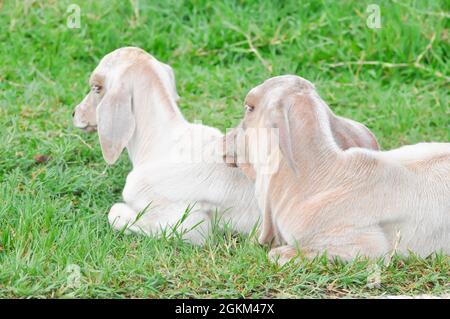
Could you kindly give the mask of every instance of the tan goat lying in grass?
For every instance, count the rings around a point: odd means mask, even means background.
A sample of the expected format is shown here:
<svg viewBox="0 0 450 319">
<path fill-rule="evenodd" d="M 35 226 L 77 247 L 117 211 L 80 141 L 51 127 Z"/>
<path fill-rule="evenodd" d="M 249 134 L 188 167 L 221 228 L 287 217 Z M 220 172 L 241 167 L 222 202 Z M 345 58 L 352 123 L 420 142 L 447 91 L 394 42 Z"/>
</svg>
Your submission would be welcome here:
<svg viewBox="0 0 450 319">
<path fill-rule="evenodd" d="M 413 252 L 423 257 L 440 250 L 450 254 L 450 143 L 423 143 L 385 152 L 356 148 L 341 150 L 334 137 L 333 128 L 336 117 L 327 105 L 319 96 L 311 83 L 297 76 L 281 76 L 269 79 L 249 92 L 245 100 L 246 112 L 240 127 L 228 134 L 225 140 L 227 147 L 227 161 L 236 164 L 240 145 L 236 145 L 236 138 L 247 141 L 243 151 L 249 156 L 250 165 L 244 164 L 244 172 L 255 179 L 258 202 L 263 215 L 262 229 L 259 240 L 261 244 L 274 243 L 269 257 L 283 263 L 297 255 L 298 247 L 308 258 L 327 251 L 329 257 L 340 257 L 347 260 L 359 255 L 371 257 L 383 256 L 395 250 L 401 253 Z M 257 129 L 278 129 L 279 143 L 268 152 L 269 164 L 256 157 L 263 141 L 255 134 L 250 133 Z"/>
</svg>

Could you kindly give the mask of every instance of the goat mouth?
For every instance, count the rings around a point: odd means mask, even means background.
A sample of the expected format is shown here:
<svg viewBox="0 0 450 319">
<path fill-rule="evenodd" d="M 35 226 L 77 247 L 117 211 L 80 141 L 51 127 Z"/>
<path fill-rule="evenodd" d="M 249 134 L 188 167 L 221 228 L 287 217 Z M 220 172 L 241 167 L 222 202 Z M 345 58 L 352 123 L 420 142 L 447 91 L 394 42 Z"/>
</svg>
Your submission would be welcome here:
<svg viewBox="0 0 450 319">
<path fill-rule="evenodd" d="M 97 130 L 97 126 L 88 125 L 85 127 L 81 129 L 84 131 L 90 133 L 96 132 Z"/>
</svg>

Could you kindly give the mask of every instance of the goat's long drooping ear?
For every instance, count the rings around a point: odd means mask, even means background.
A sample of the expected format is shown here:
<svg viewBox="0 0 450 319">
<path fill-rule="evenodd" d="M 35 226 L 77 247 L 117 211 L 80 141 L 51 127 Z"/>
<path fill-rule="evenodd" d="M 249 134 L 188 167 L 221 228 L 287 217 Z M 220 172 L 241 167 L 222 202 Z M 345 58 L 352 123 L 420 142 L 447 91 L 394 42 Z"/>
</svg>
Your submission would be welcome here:
<svg viewBox="0 0 450 319">
<path fill-rule="evenodd" d="M 292 145 L 292 140 L 291 131 L 289 123 L 289 114 L 291 107 L 295 107 L 292 105 L 288 107 L 281 107 L 277 110 L 275 118 L 275 125 L 274 123 L 275 128 L 278 128 L 279 134 L 279 144 L 281 152 L 283 156 L 287 161 L 291 169 L 292 169 L 296 176 L 298 176 L 298 168 L 295 162 Z"/>
<path fill-rule="evenodd" d="M 358 147 L 376 150 L 379 150 L 379 145 L 374 134 L 370 131 L 367 127 L 360 123 L 349 119 L 337 116 L 333 116 L 330 121 L 332 133 L 335 140 L 338 145 L 341 149 L 345 150 L 352 147 Z"/>
<path fill-rule="evenodd" d="M 97 111 L 98 132 L 102 151 L 105 161 L 109 164 L 114 164 L 117 160 L 121 153 L 128 143 L 134 132 L 136 124 L 132 110 L 132 99 L 131 94 L 126 92 L 124 87 L 119 87 L 121 88 L 112 89 L 107 92 L 98 106 Z"/>
</svg>

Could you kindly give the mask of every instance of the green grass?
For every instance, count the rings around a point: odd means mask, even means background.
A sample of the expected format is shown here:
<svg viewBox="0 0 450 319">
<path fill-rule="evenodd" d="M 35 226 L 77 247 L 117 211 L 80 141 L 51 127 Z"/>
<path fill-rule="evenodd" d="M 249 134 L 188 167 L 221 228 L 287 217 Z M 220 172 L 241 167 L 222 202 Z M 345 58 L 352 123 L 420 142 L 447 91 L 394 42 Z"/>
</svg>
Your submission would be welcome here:
<svg viewBox="0 0 450 319">
<path fill-rule="evenodd" d="M 0 1 L 0 225 L 0 297 L 335 297 L 360 297 L 390 294 L 450 293 L 450 263 L 448 255 L 422 259 L 411 256 L 405 260 L 396 258 L 387 266 L 381 265 L 381 288 L 369 289 L 366 285 L 371 263 L 361 260 L 346 264 L 318 260 L 280 268 L 267 262 L 267 249 L 256 244 L 254 239 L 216 232 L 205 247 L 193 247 L 174 239 L 155 239 L 138 236 L 126 236 L 113 232 L 107 222 L 106 214 L 113 203 L 119 201 L 127 172 L 132 168 L 125 153 L 117 165 L 109 168 L 103 160 L 96 135 L 84 134 L 71 126 L 71 114 L 74 107 L 86 93 L 88 76 L 103 55 L 119 47 L 131 45 L 141 47 L 175 68 L 181 108 L 187 118 L 224 129 L 236 125 L 242 114 L 242 102 L 248 90 L 272 75 L 291 73 L 300 75 L 315 83 L 322 96 L 337 113 L 365 123 L 374 132 L 385 149 L 422 141 L 450 141 L 449 75 L 449 1 L 284 1 L 282 5 L 277 1 L 228 1 L 224 3 L 201 1 L 139 1 L 138 16 L 129 1 Z M 374 30 L 366 27 L 366 6 L 370 3 L 379 3 L 382 16 L 382 29 Z M 66 8 L 74 2 L 81 6 L 81 29 L 69 29 L 66 25 Z M 81 286 L 69 286 L 67 266 L 77 264 L 82 272 Z M 50 155 L 49 161 L 37 165 L 33 157 L 38 154 Z M 379 61 L 374 65 L 353 65 L 354 61 Z M 381 63 L 401 64 L 390 68 Z M 413 66 L 418 57 L 420 66 Z M 260 58 L 251 49 L 253 45 Z"/>
</svg>

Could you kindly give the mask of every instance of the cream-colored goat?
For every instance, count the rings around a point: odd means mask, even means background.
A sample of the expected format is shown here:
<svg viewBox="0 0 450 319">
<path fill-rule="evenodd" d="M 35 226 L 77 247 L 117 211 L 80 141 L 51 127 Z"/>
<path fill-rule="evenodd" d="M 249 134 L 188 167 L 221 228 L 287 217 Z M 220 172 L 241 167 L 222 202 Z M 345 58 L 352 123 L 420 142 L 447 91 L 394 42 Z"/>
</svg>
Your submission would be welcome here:
<svg viewBox="0 0 450 319">
<path fill-rule="evenodd" d="M 346 260 L 351 259 L 358 255 L 372 257 L 383 256 L 395 251 L 405 255 L 409 250 L 421 256 L 426 256 L 438 250 L 450 254 L 450 143 L 424 143 L 385 152 L 354 148 L 345 151 L 340 149 L 335 140 L 332 128 L 336 117 L 320 97 L 311 83 L 297 76 L 278 76 L 270 79 L 250 91 L 245 100 L 247 110 L 240 127 L 227 135 L 226 139 L 228 160 L 236 159 L 237 148 L 231 141 L 244 136 L 247 140 L 249 154 L 257 154 L 256 148 L 261 147 L 261 141 L 253 134 L 249 134 L 252 128 L 278 128 L 279 144 L 270 152 L 271 166 L 279 169 L 269 174 L 265 173 L 268 163 L 264 167 L 255 159 L 250 158 L 251 168 L 245 167 L 245 172 L 253 171 L 249 176 L 256 175 L 256 195 L 263 214 L 263 225 L 259 240 L 263 244 L 273 242 L 270 258 L 283 263 L 296 256 L 299 248 L 308 258 L 327 251 L 329 257 L 340 257 Z"/>
<path fill-rule="evenodd" d="M 184 119 L 177 106 L 178 95 L 176 91 L 174 74 L 170 66 L 163 64 L 141 49 L 132 47 L 118 49 L 105 56 L 91 75 L 90 84 L 92 90 L 75 109 L 74 123 L 76 127 L 91 131 L 97 128 L 104 159 L 110 164 L 115 163 L 123 149 L 127 148 L 133 167 L 127 178 L 123 194 L 124 203 L 116 203 L 111 208 L 108 217 L 110 223 L 115 229 L 158 236 L 163 230 L 169 235 L 173 232 L 184 233 L 183 238 L 195 244 L 201 244 L 208 233 L 215 212 L 220 213 L 219 224 L 228 223 L 234 230 L 244 233 L 249 232 L 258 221 L 259 213 L 254 197 L 253 184 L 238 170 L 230 168 L 215 158 L 216 147 L 223 135 L 219 130 L 198 124 L 191 124 Z"/>
<path fill-rule="evenodd" d="M 92 90 L 75 109 L 74 126 L 91 132 L 97 128 L 104 159 L 111 165 L 116 161 L 123 149 L 127 148 L 133 167 L 127 178 L 123 194 L 124 203 L 117 203 L 112 206 L 108 218 L 113 228 L 155 235 L 159 235 L 164 229 L 170 233 L 176 227 L 176 232 L 184 232 L 184 238 L 195 244 L 201 244 L 209 231 L 213 216 L 217 211 L 220 225 L 228 224 L 233 230 L 244 234 L 250 232 L 257 222 L 260 216 L 254 196 L 254 185 L 240 170 L 229 167 L 222 162 L 222 133 L 218 130 L 204 125 L 187 123 L 177 106 L 177 94 L 174 75 L 170 66 L 160 62 L 140 48 L 120 48 L 105 56 L 91 75 L 90 84 Z M 363 125 L 343 118 L 336 127 L 342 146 L 347 147 L 358 145 L 364 147 L 378 147 L 372 135 Z M 184 213 L 190 205 L 191 209 L 186 219 Z"/>
</svg>

